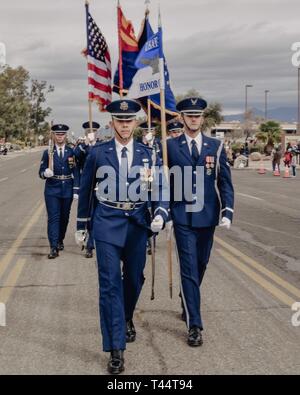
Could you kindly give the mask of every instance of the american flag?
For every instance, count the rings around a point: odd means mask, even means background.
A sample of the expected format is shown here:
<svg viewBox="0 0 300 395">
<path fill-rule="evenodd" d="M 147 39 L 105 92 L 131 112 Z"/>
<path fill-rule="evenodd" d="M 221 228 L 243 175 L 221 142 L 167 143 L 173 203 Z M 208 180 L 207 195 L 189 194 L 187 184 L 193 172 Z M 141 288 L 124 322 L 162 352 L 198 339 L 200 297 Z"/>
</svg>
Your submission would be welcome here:
<svg viewBox="0 0 300 395">
<path fill-rule="evenodd" d="M 87 25 L 88 47 L 84 52 L 87 57 L 88 65 L 88 78 L 89 100 L 96 101 L 99 105 L 100 111 L 105 111 L 107 105 L 111 103 L 112 99 L 111 74 L 111 59 L 108 47 L 105 39 L 96 23 L 89 12 L 88 5 L 86 5 L 87 17 Z"/>
</svg>

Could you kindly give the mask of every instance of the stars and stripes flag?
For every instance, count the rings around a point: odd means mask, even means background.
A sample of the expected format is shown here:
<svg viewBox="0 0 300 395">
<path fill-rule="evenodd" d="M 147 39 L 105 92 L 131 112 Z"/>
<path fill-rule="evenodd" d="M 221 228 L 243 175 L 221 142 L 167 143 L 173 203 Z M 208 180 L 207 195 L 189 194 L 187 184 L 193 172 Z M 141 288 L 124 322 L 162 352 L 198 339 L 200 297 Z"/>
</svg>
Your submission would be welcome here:
<svg viewBox="0 0 300 395">
<path fill-rule="evenodd" d="M 101 31 L 95 22 L 89 11 L 89 5 L 86 3 L 87 33 L 87 49 L 83 51 L 87 58 L 88 66 L 88 84 L 89 100 L 97 102 L 99 106 L 100 111 L 105 111 L 107 105 L 111 103 L 112 99 L 112 89 L 111 82 L 112 78 L 111 69 L 111 59 L 107 43 Z"/>
</svg>

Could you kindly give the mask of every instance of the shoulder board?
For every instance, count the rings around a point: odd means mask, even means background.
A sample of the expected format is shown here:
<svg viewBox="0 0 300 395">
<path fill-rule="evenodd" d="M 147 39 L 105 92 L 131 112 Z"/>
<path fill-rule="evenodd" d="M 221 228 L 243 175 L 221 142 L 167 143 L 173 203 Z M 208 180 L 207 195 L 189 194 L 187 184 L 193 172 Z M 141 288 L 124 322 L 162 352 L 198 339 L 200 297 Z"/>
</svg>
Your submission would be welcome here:
<svg viewBox="0 0 300 395">
<path fill-rule="evenodd" d="M 138 142 L 137 143 L 137 144 L 139 148 L 143 148 L 152 152 L 153 149 L 150 147 L 142 143 Z"/>
<path fill-rule="evenodd" d="M 89 152 L 93 152 L 97 150 L 102 148 L 103 147 L 105 148 L 107 146 L 107 142 L 103 142 L 105 143 L 98 143 L 91 147 L 91 151 Z"/>
<path fill-rule="evenodd" d="M 218 147 L 223 143 L 222 141 L 215 137 L 213 137 L 205 136 L 207 140 L 213 144 Z"/>
</svg>

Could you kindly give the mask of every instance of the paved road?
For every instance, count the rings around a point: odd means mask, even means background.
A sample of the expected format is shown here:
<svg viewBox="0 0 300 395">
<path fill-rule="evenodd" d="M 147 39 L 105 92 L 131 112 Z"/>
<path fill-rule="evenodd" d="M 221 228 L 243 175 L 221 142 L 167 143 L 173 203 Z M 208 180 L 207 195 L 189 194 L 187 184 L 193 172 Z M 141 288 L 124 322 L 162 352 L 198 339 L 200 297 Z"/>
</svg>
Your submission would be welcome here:
<svg viewBox="0 0 300 395">
<path fill-rule="evenodd" d="M 180 319 L 176 257 L 174 253 L 174 300 L 170 300 L 168 295 L 165 234 L 161 235 L 158 245 L 157 263 L 156 301 L 150 302 L 151 271 L 149 264 L 146 271 L 147 278 L 135 319 L 138 332 L 138 342 L 129 346 L 126 355 L 126 374 L 300 374 L 300 328 L 293 327 L 291 305 L 300 299 L 300 179 L 287 180 L 274 178 L 270 173 L 261 177 L 253 171 L 246 170 L 233 172 L 237 195 L 235 223 L 231 232 L 218 231 L 214 251 L 203 286 L 203 311 L 205 323 L 204 346 L 199 349 L 191 349 L 185 344 L 186 330 Z M 46 216 L 43 203 L 43 182 L 36 178 L 41 152 L 0 157 L 0 302 L 7 304 L 7 327 L 0 327 L 0 374 L 106 374 L 107 356 L 101 352 L 101 341 L 98 328 L 97 277 L 95 261 L 84 259 L 73 242 L 76 206 L 73 207 L 73 218 L 66 244 L 66 250 L 57 261 L 47 261 Z"/>
</svg>

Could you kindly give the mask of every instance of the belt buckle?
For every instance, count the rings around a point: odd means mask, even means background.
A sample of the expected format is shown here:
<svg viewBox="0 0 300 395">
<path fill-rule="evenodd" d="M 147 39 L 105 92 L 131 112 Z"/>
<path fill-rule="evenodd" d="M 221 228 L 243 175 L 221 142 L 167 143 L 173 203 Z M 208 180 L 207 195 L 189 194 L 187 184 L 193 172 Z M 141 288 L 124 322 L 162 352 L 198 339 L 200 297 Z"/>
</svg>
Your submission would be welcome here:
<svg viewBox="0 0 300 395">
<path fill-rule="evenodd" d="M 133 206 L 131 202 L 125 202 L 123 206 L 123 209 L 127 211 L 132 209 L 133 207 Z"/>
</svg>

